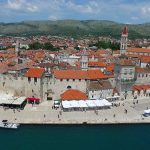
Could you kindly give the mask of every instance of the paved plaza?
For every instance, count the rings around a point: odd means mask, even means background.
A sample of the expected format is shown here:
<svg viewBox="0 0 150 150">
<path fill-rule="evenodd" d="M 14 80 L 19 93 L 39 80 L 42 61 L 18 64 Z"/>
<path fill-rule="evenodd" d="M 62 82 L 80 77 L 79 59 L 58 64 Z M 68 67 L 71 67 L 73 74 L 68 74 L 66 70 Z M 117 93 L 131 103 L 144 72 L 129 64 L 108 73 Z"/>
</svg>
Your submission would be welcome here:
<svg viewBox="0 0 150 150">
<path fill-rule="evenodd" d="M 91 123 L 95 124 L 124 123 L 150 123 L 150 117 L 143 117 L 142 115 L 144 110 L 148 108 L 150 108 L 150 98 L 148 99 L 143 99 L 132 101 L 134 100 L 129 100 L 119 101 L 113 102 L 113 106 L 109 109 L 104 109 L 96 111 L 92 110 L 86 111 L 80 111 L 64 112 L 60 109 L 52 109 L 53 102 L 51 101 L 44 102 L 39 105 L 33 106 L 31 104 L 27 104 L 24 110 L 17 111 L 17 110 L 10 109 L 4 110 L 2 106 L 0 109 L 0 115 L 1 119 L 7 119 L 10 121 L 20 123 L 28 124 L 32 123 L 39 124 L 74 124 Z"/>
</svg>

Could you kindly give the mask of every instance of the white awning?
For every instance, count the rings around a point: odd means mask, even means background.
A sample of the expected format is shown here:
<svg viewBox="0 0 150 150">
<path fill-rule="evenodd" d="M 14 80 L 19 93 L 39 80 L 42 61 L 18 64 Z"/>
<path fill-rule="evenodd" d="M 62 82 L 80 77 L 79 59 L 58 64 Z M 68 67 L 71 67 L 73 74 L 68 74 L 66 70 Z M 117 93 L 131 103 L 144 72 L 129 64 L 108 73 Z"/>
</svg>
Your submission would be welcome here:
<svg viewBox="0 0 150 150">
<path fill-rule="evenodd" d="M 12 104 L 16 105 L 20 105 L 25 101 L 26 97 L 20 97 L 16 99 L 15 98 L 15 102 L 14 100 Z"/>
<path fill-rule="evenodd" d="M 94 100 L 86 100 L 86 105 L 87 103 L 88 107 L 96 107 L 96 103 L 95 105 Z"/>
<path fill-rule="evenodd" d="M 70 101 L 62 101 L 62 104 L 63 108 L 71 108 L 71 106 L 69 102 Z"/>
<path fill-rule="evenodd" d="M 88 108 L 89 107 L 90 108 L 99 107 L 112 106 L 112 104 L 106 100 L 104 99 L 102 100 L 83 100 L 75 101 L 77 100 L 67 101 L 62 101 L 62 104 L 63 108 L 67 108 L 65 109 L 72 108 Z"/>
<path fill-rule="evenodd" d="M 79 101 L 78 102 L 78 103 L 81 109 L 82 108 L 87 108 L 88 107 L 85 101 L 86 100 L 81 100 Z"/>
<path fill-rule="evenodd" d="M 150 113 L 150 109 L 146 109 L 148 110 L 144 110 L 144 113 Z"/>
</svg>

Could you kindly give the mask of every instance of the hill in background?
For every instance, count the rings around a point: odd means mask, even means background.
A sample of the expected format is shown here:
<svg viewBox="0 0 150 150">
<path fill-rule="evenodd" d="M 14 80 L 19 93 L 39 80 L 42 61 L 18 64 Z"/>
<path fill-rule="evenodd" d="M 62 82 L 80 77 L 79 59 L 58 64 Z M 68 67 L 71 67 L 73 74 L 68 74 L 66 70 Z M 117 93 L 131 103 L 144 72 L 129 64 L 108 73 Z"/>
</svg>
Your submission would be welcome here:
<svg viewBox="0 0 150 150">
<path fill-rule="evenodd" d="M 76 20 L 75 20 L 61 20 L 57 21 L 26 21 L 18 23 L 0 23 L 0 34 L 3 35 L 25 36 L 41 34 L 64 36 L 78 37 L 89 36 L 110 36 L 116 38 L 120 38 L 120 37 L 123 27 L 126 24 L 122 24 L 110 21 L 89 20 L 82 21 Z M 129 37 L 130 39 L 141 38 L 150 38 L 150 22 L 146 24 L 132 25 L 128 25 L 129 31 Z"/>
</svg>

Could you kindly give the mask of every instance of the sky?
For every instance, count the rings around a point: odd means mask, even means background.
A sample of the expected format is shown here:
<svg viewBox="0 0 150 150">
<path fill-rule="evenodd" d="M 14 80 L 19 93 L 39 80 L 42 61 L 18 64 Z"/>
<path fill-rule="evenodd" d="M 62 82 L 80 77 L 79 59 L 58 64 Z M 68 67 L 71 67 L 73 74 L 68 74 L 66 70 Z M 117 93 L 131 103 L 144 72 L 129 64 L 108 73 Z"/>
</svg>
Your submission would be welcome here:
<svg viewBox="0 0 150 150">
<path fill-rule="evenodd" d="M 150 22 L 150 0 L 0 0 L 0 22 L 18 22 L 32 20 L 61 20 L 66 19 L 87 20 L 107 20 L 124 23 L 129 24 L 138 24 Z"/>
</svg>

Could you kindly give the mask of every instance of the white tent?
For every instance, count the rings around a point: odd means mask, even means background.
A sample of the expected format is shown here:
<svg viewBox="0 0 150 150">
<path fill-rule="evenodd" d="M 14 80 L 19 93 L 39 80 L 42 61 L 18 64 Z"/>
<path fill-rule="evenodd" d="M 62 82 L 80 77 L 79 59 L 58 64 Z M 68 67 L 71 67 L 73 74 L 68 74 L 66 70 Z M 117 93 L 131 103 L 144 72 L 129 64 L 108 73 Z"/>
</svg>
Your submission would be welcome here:
<svg viewBox="0 0 150 150">
<path fill-rule="evenodd" d="M 97 107 L 103 107 L 104 105 L 102 100 L 94 100 L 94 104 L 95 103 Z"/>
<path fill-rule="evenodd" d="M 69 102 L 70 101 L 62 101 L 62 104 L 63 108 L 67 108 L 65 109 L 70 108 L 71 108 L 71 106 Z"/>
<path fill-rule="evenodd" d="M 86 100 L 86 105 L 87 103 L 88 107 L 96 107 L 96 105 L 93 101 L 95 100 Z"/>
<path fill-rule="evenodd" d="M 81 106 L 77 103 L 79 102 L 75 100 L 71 100 L 73 101 L 69 101 L 70 104 L 72 108 L 79 108 Z"/>
<path fill-rule="evenodd" d="M 81 109 L 82 108 L 87 108 L 88 107 L 85 101 L 84 100 L 80 100 L 79 102 L 78 100 L 78 103 Z"/>
<path fill-rule="evenodd" d="M 16 98 L 15 101 L 14 100 L 12 104 L 16 105 L 20 105 L 25 101 L 26 97 L 18 97 L 20 98 Z"/>
<path fill-rule="evenodd" d="M 102 101 L 105 107 L 106 106 L 112 106 L 112 104 L 105 99 L 102 100 Z"/>
<path fill-rule="evenodd" d="M 144 112 L 145 114 L 150 113 L 150 109 L 146 109 L 148 110 L 144 110 Z"/>
</svg>

